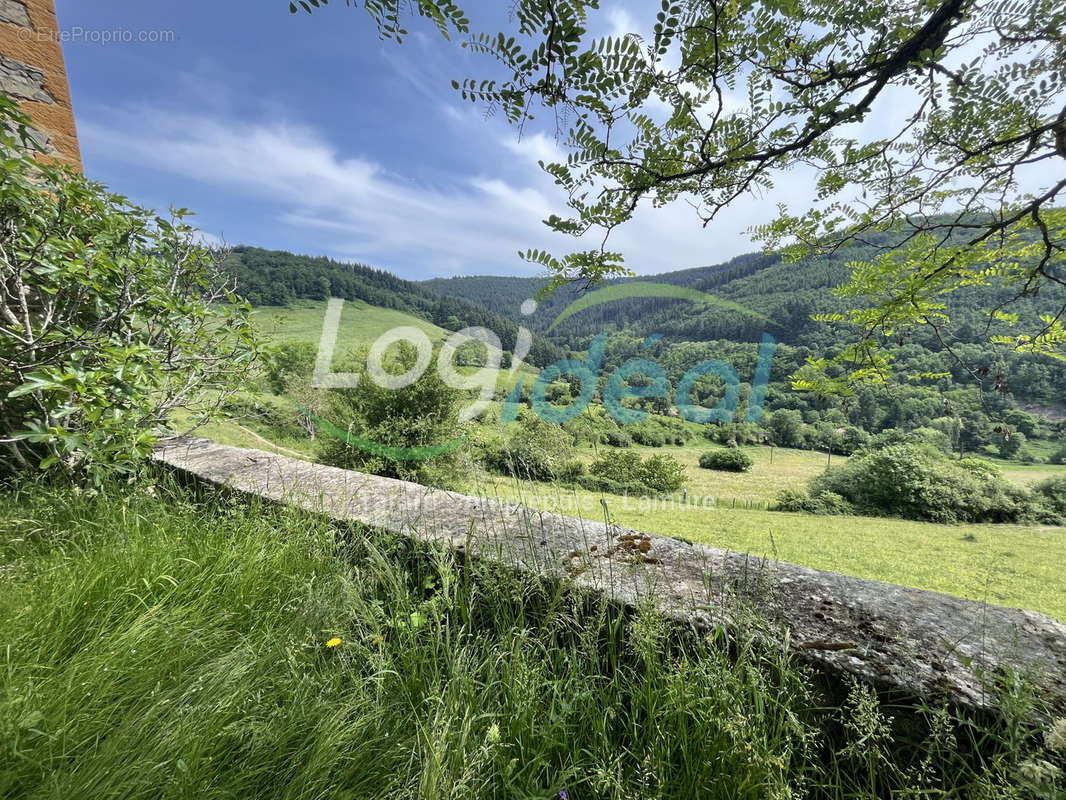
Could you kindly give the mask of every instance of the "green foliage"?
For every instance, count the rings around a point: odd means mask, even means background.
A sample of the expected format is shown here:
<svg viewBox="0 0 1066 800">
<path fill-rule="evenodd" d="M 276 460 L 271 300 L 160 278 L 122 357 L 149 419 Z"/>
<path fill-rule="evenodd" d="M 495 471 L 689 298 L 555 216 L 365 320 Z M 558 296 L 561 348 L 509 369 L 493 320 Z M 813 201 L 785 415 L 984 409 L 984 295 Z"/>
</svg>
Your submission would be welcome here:
<svg viewBox="0 0 1066 800">
<path fill-rule="evenodd" d="M 248 308 L 233 294 L 220 267 L 221 255 L 197 244 L 195 230 L 182 222 L 185 211 L 175 211 L 171 219 L 161 218 L 69 170 L 36 162 L 15 138 L 21 118 L 6 98 L 0 96 L 0 381 L 0 473 L 39 468 L 102 480 L 109 473 L 135 471 L 167 428 L 171 413 L 182 408 L 200 422 L 212 417 L 228 397 L 248 380 L 261 350 L 248 319 Z"/>
<path fill-rule="evenodd" d="M 860 453 L 841 466 L 833 467 L 811 481 L 811 495 L 816 497 L 823 492 L 832 492 L 852 504 L 859 513 L 938 522 L 1015 522 L 1029 518 L 1038 513 L 1027 493 L 1009 484 L 992 464 L 976 459 L 952 461 L 930 446 L 911 444 L 890 444 L 878 450 Z"/>
<path fill-rule="evenodd" d="M 636 444 L 653 447 L 660 447 L 666 445 L 673 445 L 682 446 L 690 441 L 692 435 L 681 419 L 674 417 L 669 417 L 658 414 L 651 414 L 644 419 L 635 423 L 627 424 L 624 429 Z"/>
<path fill-rule="evenodd" d="M 781 409 L 773 412 L 767 423 L 767 427 L 771 434 L 774 444 L 784 447 L 800 447 L 804 443 L 802 415 L 798 411 Z"/>
<path fill-rule="evenodd" d="M 942 335 L 951 320 L 946 299 L 981 286 L 997 287 L 1016 301 L 1042 292 L 1063 299 L 1060 271 L 1066 257 L 1066 209 L 1058 208 L 1066 184 L 1051 167 L 1066 156 L 1066 130 L 1060 100 L 1066 81 L 1061 65 L 1066 9 L 1056 0 L 993 0 L 976 11 L 965 0 L 864 2 L 829 0 L 729 4 L 668 2 L 645 9 L 637 29 L 602 37 L 607 10 L 592 0 L 519 0 L 508 31 L 474 30 L 454 4 L 419 0 L 418 12 L 432 17 L 441 33 L 465 32 L 464 46 L 497 62 L 491 74 L 452 81 L 461 97 L 499 111 L 511 122 L 522 126 L 543 107 L 565 128 L 566 160 L 542 166 L 568 196 L 569 215 L 552 214 L 545 222 L 555 231 L 577 237 L 590 234 L 598 246 L 559 256 L 532 248 L 522 255 L 549 273 L 547 292 L 572 282 L 585 286 L 627 272 L 608 239 L 642 207 L 689 200 L 704 225 L 748 193 L 761 198 L 798 166 L 815 171 L 815 204 L 797 212 L 780 205 L 777 218 L 755 229 L 770 246 L 790 240 L 789 255 L 836 256 L 850 244 L 891 234 L 891 243 L 847 264 L 848 277 L 837 292 L 845 307 L 820 318 L 848 326 L 848 343 L 831 356 L 817 353 L 796 376 L 796 386 L 821 394 L 851 396 L 863 383 L 884 381 L 892 363 L 884 348 L 923 326 Z M 1025 306 L 1008 303 L 983 306 L 986 320 L 1018 330 L 990 330 L 990 341 L 1025 351 L 1062 356 L 1066 333 L 1058 312 L 1028 314 Z M 396 1 L 364 4 L 384 37 L 400 39 Z M 1035 168 L 1036 189 L 1020 178 Z"/>
<path fill-rule="evenodd" d="M 623 487 L 627 491 L 637 493 L 644 491 L 659 493 L 668 493 L 678 490 L 683 486 L 685 478 L 684 466 L 671 456 L 665 455 L 655 455 L 643 460 L 637 451 L 625 451 L 598 459 L 590 465 L 589 472 L 593 476 L 611 481 L 615 487 Z M 601 488 L 599 484 L 591 488 Z"/>
<path fill-rule="evenodd" d="M 287 384 L 295 377 L 306 377 L 311 375 L 317 354 L 317 347 L 314 343 L 305 341 L 293 341 L 280 344 L 265 360 L 264 368 L 269 387 L 276 394 L 281 395 L 285 393 Z"/>
<path fill-rule="evenodd" d="M 883 431 L 875 436 L 871 437 L 865 449 L 876 450 L 891 445 L 905 444 L 918 445 L 924 445 L 934 448 L 944 455 L 950 455 L 952 450 L 950 439 L 942 431 L 930 428 L 919 428 L 912 431 L 908 431 L 896 428 L 892 428 Z"/>
<path fill-rule="evenodd" d="M 1028 438 L 1022 433 L 1016 431 L 1012 432 L 1008 430 L 1004 435 L 998 447 L 1000 457 L 1008 460 L 1016 458 L 1020 455 L 1025 447 Z"/>
<path fill-rule="evenodd" d="M 1066 477 L 1059 476 L 1047 479 L 1037 484 L 1033 489 L 1034 494 L 1053 514 L 1066 520 Z"/>
<path fill-rule="evenodd" d="M 365 370 L 366 359 L 355 356 L 354 363 L 363 367 L 356 388 L 329 390 L 325 418 L 341 431 L 366 442 L 393 448 L 420 448 L 444 445 L 460 439 L 467 434 L 466 426 L 459 422 L 459 412 L 464 399 L 462 392 L 447 385 L 436 369 L 428 368 L 417 381 L 401 388 L 379 386 Z M 459 446 L 429 458 L 407 459 L 354 444 L 336 434 L 324 439 L 318 455 L 320 461 L 335 466 L 448 488 L 458 485 L 466 471 L 465 447 Z M 397 375 L 402 374 L 413 365 L 416 355 L 409 342 L 401 342 L 396 354 L 386 353 L 385 372 Z"/>
<path fill-rule="evenodd" d="M 775 503 L 774 510 L 790 512 L 798 512 L 827 515 L 832 514 L 851 514 L 855 512 L 853 506 L 837 493 L 823 490 L 813 497 L 804 491 L 788 489 L 780 493 Z"/>
<path fill-rule="evenodd" d="M 485 457 L 486 465 L 490 468 L 513 476 L 534 480 L 552 480 L 562 475 L 565 469 L 566 474 L 572 474 L 573 439 L 566 429 L 558 424 L 545 421 L 529 410 L 522 413 L 505 443 L 490 450 Z"/>
<path fill-rule="evenodd" d="M 738 447 L 719 449 L 706 452 L 699 456 L 699 466 L 706 469 L 736 472 L 749 472 L 755 463 L 750 456 Z"/>
</svg>

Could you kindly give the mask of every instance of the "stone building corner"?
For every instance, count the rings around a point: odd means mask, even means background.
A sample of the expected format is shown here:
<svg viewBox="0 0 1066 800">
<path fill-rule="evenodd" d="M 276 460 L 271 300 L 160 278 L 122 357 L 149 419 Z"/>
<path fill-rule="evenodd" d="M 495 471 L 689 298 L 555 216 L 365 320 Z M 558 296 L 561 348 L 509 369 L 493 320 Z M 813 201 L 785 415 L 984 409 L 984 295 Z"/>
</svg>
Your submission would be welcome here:
<svg viewBox="0 0 1066 800">
<path fill-rule="evenodd" d="M 46 158 L 83 170 L 69 86 L 62 48 L 62 37 L 58 24 L 53 0 L 0 0 L 0 89 L 18 101 L 33 123 L 36 139 Z"/>
</svg>

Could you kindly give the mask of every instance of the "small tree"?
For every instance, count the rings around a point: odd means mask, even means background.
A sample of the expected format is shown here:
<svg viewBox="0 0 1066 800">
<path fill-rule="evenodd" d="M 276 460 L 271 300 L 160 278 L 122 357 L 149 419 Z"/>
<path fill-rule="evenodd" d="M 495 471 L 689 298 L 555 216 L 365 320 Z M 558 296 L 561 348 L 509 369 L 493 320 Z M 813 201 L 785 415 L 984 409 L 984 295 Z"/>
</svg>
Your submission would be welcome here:
<svg viewBox="0 0 1066 800">
<path fill-rule="evenodd" d="M 433 455 L 413 457 L 396 451 L 443 446 L 461 440 L 466 431 L 458 419 L 463 393 L 446 384 L 436 369 L 428 369 L 418 380 L 402 388 L 387 388 L 379 385 L 364 371 L 356 388 L 329 390 L 326 402 L 331 437 L 321 439 L 324 443 L 319 453 L 320 460 L 331 465 L 444 487 L 455 486 L 463 471 L 461 446 L 455 446 Z M 387 371 L 402 374 L 415 362 L 416 354 L 409 343 L 402 342 L 397 355 L 384 365 Z"/>
<path fill-rule="evenodd" d="M 0 96 L 0 329 L 0 473 L 36 468 L 86 474 L 98 481 L 109 472 L 131 472 L 169 429 L 174 411 L 185 410 L 200 424 L 210 418 L 256 369 L 261 349 L 248 318 L 249 307 L 237 298 L 222 267 L 223 253 L 201 246 L 193 228 L 183 223 L 184 209 L 165 220 L 65 168 L 37 162 L 27 148 L 26 120 L 6 97 Z"/>
<path fill-rule="evenodd" d="M 558 477 L 573 455 L 573 436 L 561 425 L 543 420 L 533 412 L 526 410 L 521 415 L 516 426 L 503 446 L 488 457 L 488 466 L 511 475 L 532 480 L 551 480 Z"/>
<path fill-rule="evenodd" d="M 801 412 L 793 410 L 780 409 L 772 413 L 767 423 L 768 428 L 776 445 L 786 447 L 800 447 L 803 443 L 803 425 Z"/>
</svg>

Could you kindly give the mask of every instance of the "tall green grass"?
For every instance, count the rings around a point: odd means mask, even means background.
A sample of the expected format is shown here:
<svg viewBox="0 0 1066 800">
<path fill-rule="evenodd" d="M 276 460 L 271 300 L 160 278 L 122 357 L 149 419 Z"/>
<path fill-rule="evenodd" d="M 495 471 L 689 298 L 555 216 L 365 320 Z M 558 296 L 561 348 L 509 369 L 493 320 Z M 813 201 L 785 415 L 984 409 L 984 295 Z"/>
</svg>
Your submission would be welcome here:
<svg viewBox="0 0 1066 800">
<path fill-rule="evenodd" d="M 1034 709 L 1020 682 L 1006 684 L 1004 714 L 995 720 L 963 719 L 939 709 L 886 708 L 865 688 L 856 685 L 841 704 L 781 648 L 754 644 L 767 631 L 754 621 L 734 631 L 705 634 L 668 628 L 652 608 L 633 615 L 559 586 L 473 564 L 357 528 L 336 529 L 313 515 L 163 483 L 110 487 L 95 495 L 37 486 L 9 489 L 0 502 L 0 798 L 559 798 L 689 798 L 1062 797 L 1061 756 L 1044 747 L 1041 730 L 1025 722 Z"/>
</svg>

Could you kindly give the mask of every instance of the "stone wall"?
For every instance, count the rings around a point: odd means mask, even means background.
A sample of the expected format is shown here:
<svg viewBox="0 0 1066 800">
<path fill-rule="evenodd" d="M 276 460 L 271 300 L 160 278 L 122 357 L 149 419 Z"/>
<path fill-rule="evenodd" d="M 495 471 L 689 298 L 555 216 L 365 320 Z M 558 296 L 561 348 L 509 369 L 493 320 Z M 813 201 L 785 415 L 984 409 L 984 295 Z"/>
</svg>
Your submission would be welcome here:
<svg viewBox="0 0 1066 800">
<path fill-rule="evenodd" d="M 948 696 L 963 707 L 984 708 L 991 704 L 984 688 L 999 669 L 1027 672 L 1058 709 L 1066 711 L 1066 626 L 1042 614 L 1003 607 L 776 562 L 648 534 L 600 522 L 571 518 L 482 498 L 426 488 L 421 485 L 324 466 L 261 451 L 222 446 L 201 438 L 168 442 L 157 451 L 156 460 L 198 480 L 324 514 L 337 521 L 352 522 L 443 545 L 465 555 L 543 574 L 633 605 L 651 598 L 674 620 L 704 628 L 733 624 L 737 614 L 752 610 L 788 634 L 789 643 L 802 660 L 831 675 L 856 675 L 880 688 L 914 697 Z"/>
<path fill-rule="evenodd" d="M 71 165 L 81 171 L 82 165 L 72 105 L 53 0 L 0 0 L 0 89 L 16 98 L 36 128 L 35 138 L 49 158 Z"/>
</svg>

